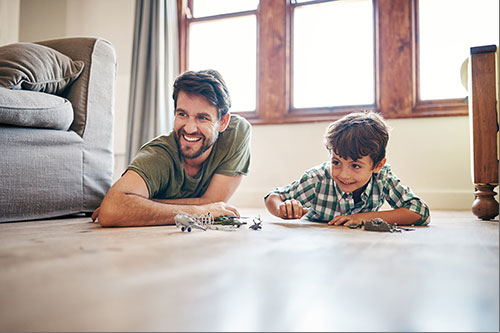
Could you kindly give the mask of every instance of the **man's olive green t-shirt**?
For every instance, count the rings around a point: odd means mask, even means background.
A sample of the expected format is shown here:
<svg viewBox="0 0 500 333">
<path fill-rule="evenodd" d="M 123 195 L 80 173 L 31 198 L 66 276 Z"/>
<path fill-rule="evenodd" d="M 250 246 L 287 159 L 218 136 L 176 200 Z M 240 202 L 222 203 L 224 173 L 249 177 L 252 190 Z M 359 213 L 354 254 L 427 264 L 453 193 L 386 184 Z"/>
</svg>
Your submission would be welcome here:
<svg viewBox="0 0 500 333">
<path fill-rule="evenodd" d="M 191 177 L 185 173 L 183 160 L 180 155 L 173 132 L 156 138 L 142 146 L 137 155 L 127 169 L 137 172 L 144 180 L 148 188 L 150 198 L 163 199 L 191 198 L 200 197 L 205 193 L 214 173 L 230 176 L 247 175 L 250 162 L 250 150 L 251 126 L 246 119 L 232 114 L 227 128 L 219 136 L 209 156 L 196 176 Z"/>
</svg>

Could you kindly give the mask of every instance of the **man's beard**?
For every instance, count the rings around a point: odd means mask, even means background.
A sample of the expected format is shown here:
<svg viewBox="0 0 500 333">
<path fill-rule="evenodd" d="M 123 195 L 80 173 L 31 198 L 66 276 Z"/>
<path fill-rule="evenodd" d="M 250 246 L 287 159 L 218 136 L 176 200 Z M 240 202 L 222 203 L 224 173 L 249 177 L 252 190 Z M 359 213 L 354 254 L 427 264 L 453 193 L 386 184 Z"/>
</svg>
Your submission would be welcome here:
<svg viewBox="0 0 500 333">
<path fill-rule="evenodd" d="M 202 146 L 196 151 L 192 151 L 190 148 L 189 151 L 183 150 L 181 145 L 180 142 L 180 138 L 184 132 L 182 128 L 176 132 L 175 133 L 175 137 L 178 148 L 179 151 L 181 156 L 185 159 L 194 159 L 200 156 L 214 145 L 218 138 L 218 132 L 215 133 L 211 140 L 207 142 L 207 138 L 202 134 L 199 134 L 201 137 Z"/>
</svg>

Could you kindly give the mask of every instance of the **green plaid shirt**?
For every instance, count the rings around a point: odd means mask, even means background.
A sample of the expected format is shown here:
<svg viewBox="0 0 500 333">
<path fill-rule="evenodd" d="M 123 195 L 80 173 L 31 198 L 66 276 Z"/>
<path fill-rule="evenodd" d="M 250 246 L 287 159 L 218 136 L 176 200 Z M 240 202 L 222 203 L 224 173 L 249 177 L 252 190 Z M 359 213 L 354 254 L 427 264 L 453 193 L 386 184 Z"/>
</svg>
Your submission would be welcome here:
<svg viewBox="0 0 500 333">
<path fill-rule="evenodd" d="M 377 173 L 373 174 L 361 196 L 361 201 L 355 203 L 352 193 L 345 193 L 340 189 L 331 176 L 331 162 L 326 162 L 306 171 L 299 180 L 294 181 L 290 184 L 270 192 L 266 196 L 276 192 L 284 200 L 296 199 L 309 210 L 305 217 L 311 220 L 327 222 L 331 220 L 336 216 L 354 214 L 364 212 L 378 211 L 386 200 L 393 209 L 406 208 L 422 216 L 414 225 L 427 225 L 430 221 L 429 207 L 407 187 L 402 185 L 399 180 L 391 171 L 390 165 L 386 165 Z"/>
</svg>

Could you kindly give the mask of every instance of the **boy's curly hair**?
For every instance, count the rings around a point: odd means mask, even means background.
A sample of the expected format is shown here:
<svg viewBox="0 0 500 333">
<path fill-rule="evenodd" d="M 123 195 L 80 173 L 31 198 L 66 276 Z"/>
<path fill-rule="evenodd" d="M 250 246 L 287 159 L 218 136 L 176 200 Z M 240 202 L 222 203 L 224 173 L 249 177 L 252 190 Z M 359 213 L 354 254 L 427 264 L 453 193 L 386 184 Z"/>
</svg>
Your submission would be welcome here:
<svg viewBox="0 0 500 333">
<path fill-rule="evenodd" d="M 355 161 L 365 156 L 370 156 L 373 162 L 373 168 L 385 157 L 387 144 L 389 137 L 389 128 L 382 117 L 378 114 L 372 111 L 363 111 L 349 114 L 330 124 L 327 129 L 324 137 L 326 147 L 330 153 L 334 153 L 344 159 L 350 158 Z"/>
<path fill-rule="evenodd" d="M 231 106 L 231 102 L 228 89 L 221 75 L 217 70 L 208 69 L 195 72 L 196 71 L 188 71 L 183 73 L 177 77 L 174 83 L 173 100 L 174 98 L 174 107 L 177 108 L 177 100 L 179 92 L 182 91 L 189 95 L 201 95 L 211 104 L 217 108 L 218 118 L 220 120 L 227 114 Z"/>
</svg>

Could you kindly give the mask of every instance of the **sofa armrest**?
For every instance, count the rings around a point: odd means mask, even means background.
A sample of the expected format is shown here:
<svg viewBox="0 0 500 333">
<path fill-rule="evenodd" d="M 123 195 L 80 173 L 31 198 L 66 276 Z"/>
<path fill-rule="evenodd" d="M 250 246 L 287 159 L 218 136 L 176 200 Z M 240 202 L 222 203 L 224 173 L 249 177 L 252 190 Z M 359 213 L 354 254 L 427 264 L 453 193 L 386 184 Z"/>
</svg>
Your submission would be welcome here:
<svg viewBox="0 0 500 333">
<path fill-rule="evenodd" d="M 90 37 L 73 37 L 48 40 L 36 42 L 38 44 L 52 48 L 68 56 L 74 60 L 80 60 L 84 62 L 85 66 L 83 71 L 79 78 L 70 86 L 64 92 L 62 96 L 68 99 L 72 103 L 74 111 L 74 120 L 70 128 L 83 138 L 88 124 L 92 101 L 103 104 L 98 108 L 112 114 L 114 97 L 114 83 L 116 76 L 116 54 L 111 44 L 107 41 L 103 39 Z M 99 119 L 102 115 L 106 118 L 110 116 L 96 114 L 91 116 Z M 108 120 L 98 120 L 98 123 L 108 123 Z"/>
</svg>

